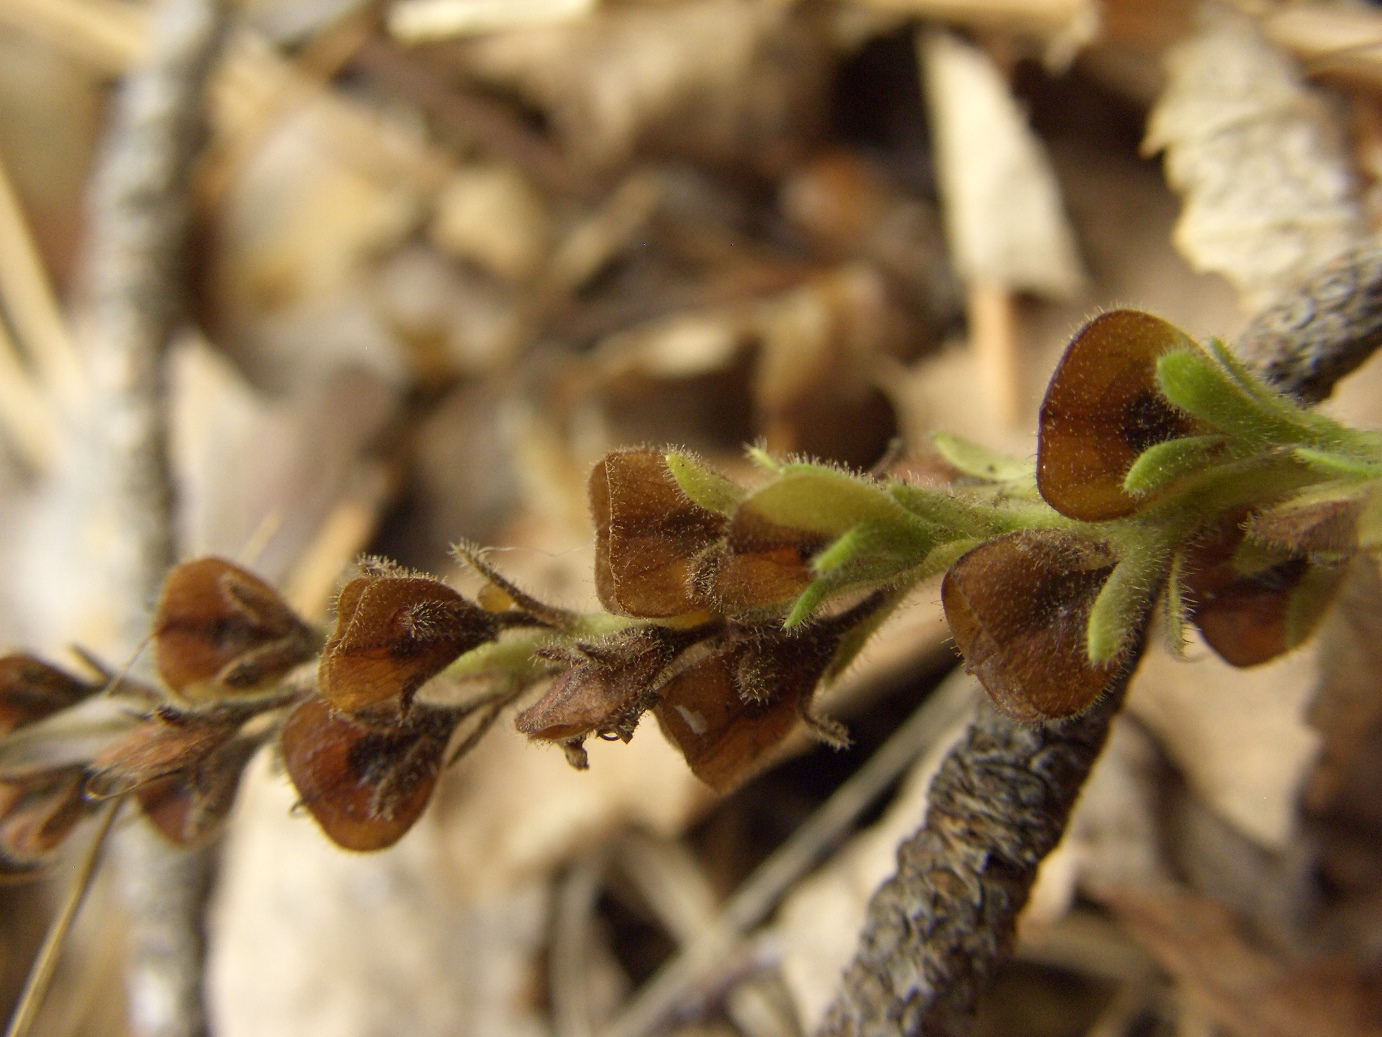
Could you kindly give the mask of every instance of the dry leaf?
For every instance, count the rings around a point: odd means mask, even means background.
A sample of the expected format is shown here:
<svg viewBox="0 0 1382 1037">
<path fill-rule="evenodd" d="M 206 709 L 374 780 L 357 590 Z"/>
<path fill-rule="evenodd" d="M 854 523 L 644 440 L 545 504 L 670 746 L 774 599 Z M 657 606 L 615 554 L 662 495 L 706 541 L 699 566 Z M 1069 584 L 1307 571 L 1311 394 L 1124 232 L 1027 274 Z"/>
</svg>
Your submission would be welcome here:
<svg viewBox="0 0 1382 1037">
<path fill-rule="evenodd" d="M 1289 59 L 1261 38 L 1249 19 L 1214 7 L 1199 32 L 1167 55 L 1168 84 L 1149 119 L 1144 151 L 1166 151 L 1166 179 L 1183 195 L 1183 211 L 1175 231 L 1175 243 L 1196 269 L 1224 274 L 1237 287 L 1245 310 L 1255 310 L 1271 302 L 1298 277 L 1361 241 L 1364 231 L 1355 175 L 1338 122 L 1325 97 L 1304 83 Z"/>
<path fill-rule="evenodd" d="M 1234 916 L 1219 904 L 1189 894 L 1147 891 L 1125 887 L 1109 892 L 1104 898 L 1122 924 L 1143 944 L 1205 1014 L 1232 1037 L 1377 1037 L 1382 1034 L 1382 990 L 1342 962 L 1310 966 L 1276 961 L 1242 939 Z"/>
<path fill-rule="evenodd" d="M 390 7 L 387 24 L 389 31 L 403 43 L 416 44 L 467 35 L 507 31 L 576 20 L 588 14 L 594 9 L 596 0 L 399 0 Z"/>
<path fill-rule="evenodd" d="M 1088 43 L 1100 29 L 1101 7 L 1087 0 L 943 0 L 861 0 L 867 7 L 919 19 L 952 22 L 975 29 L 1036 36 L 1048 40 L 1047 65 L 1064 68 L 1084 44 Z"/>
<path fill-rule="evenodd" d="M 228 838 L 213 905 L 208 983 L 214 1031 L 227 1037 L 370 1037 L 405 1032 L 414 1037 L 539 1037 L 547 1032 L 539 1009 L 531 996 L 533 969 L 547 937 L 548 897 L 545 883 L 528 879 L 472 897 L 466 887 L 467 876 L 450 867 L 434 812 L 425 815 L 409 836 L 384 854 L 345 854 L 293 808 L 292 787 L 264 763 L 250 768 Z"/>
<path fill-rule="evenodd" d="M 687 0 L 670 4 L 609 6 L 575 25 L 512 32 L 467 42 L 462 55 L 468 70 L 492 83 L 517 89 L 541 107 L 570 151 L 594 167 L 614 168 L 639 148 L 720 160 L 744 159 L 761 169 L 782 168 L 825 110 L 824 41 L 782 4 L 746 4 L 731 0 Z"/>
<path fill-rule="evenodd" d="M 1267 848 L 1282 849 L 1293 836 L 1300 786 L 1318 751 L 1319 736 L 1305 724 L 1305 711 L 1316 680 L 1318 646 L 1314 644 L 1264 665 L 1243 670 L 1230 667 L 1197 641 L 1191 641 L 1187 659 L 1177 659 L 1158 645 L 1148 650 L 1131 685 L 1127 709 L 1150 728 L 1199 797 L 1242 832 Z"/>
<path fill-rule="evenodd" d="M 201 338 L 190 337 L 178 343 L 171 356 L 171 449 L 179 492 L 179 541 L 191 557 L 213 553 L 235 558 L 257 543 L 253 569 L 271 581 L 282 580 L 302 555 L 329 510 L 349 489 L 360 456 L 396 410 L 396 388 L 360 370 L 334 371 L 323 381 L 272 399 L 254 389 L 228 359 Z"/>
<path fill-rule="evenodd" d="M 237 343 L 236 355 L 257 381 L 284 387 L 320 380 L 324 372 L 355 365 L 397 382 L 406 374 L 406 359 L 390 329 L 379 320 L 366 287 L 370 270 L 379 255 L 399 245 L 421 217 L 420 195 L 405 185 L 341 163 L 332 144 L 334 134 L 321 105 L 311 105 L 280 121 L 255 150 L 218 215 L 216 244 L 206 281 L 219 319 L 218 339 Z"/>
<path fill-rule="evenodd" d="M 1045 147 L 1030 128 L 997 67 L 981 50 L 943 33 L 930 33 L 918 39 L 919 58 L 923 65 L 947 235 L 960 277 L 968 283 L 991 283 L 1063 300 L 1078 292 L 1086 279 Z"/>
<path fill-rule="evenodd" d="M 552 231 L 544 199 L 518 171 L 505 166 L 476 164 L 458 170 L 434 199 L 435 212 L 427 230 L 432 241 L 449 254 L 474 262 L 497 277 L 509 281 L 521 281 L 531 276 L 542 262 L 551 243 Z"/>
</svg>

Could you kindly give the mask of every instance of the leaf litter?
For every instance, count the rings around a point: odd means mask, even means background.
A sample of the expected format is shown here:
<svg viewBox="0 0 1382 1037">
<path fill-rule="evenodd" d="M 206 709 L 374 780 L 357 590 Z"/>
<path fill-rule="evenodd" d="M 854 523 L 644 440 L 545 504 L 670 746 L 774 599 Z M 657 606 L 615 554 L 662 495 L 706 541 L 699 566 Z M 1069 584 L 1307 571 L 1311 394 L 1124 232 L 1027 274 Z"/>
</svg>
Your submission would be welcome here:
<svg viewBox="0 0 1382 1037">
<path fill-rule="evenodd" d="M 447 0 L 401 0 L 364 19 L 352 6 L 257 0 L 239 26 L 211 93 L 217 131 L 201 183 L 195 321 L 172 366 L 180 526 L 188 551 L 249 559 L 315 621 L 365 550 L 445 573 L 448 543 L 470 537 L 495 546 L 518 585 L 575 610 L 595 605 L 584 475 L 608 449 L 672 442 L 742 476 L 745 441 L 869 468 L 899 434 L 921 479 L 927 435 L 943 429 L 1023 456 L 1055 352 L 1090 311 L 1131 303 L 1225 338 L 1294 277 L 1376 231 L 1364 199 L 1377 183 L 1365 130 L 1378 107 L 1376 56 L 1342 44 L 1333 60 L 1306 14 L 1377 36 L 1379 16 L 1344 5 L 1138 20 L 1113 3 L 1101 29 L 1081 2 L 779 4 L 773 0 L 545 0 L 512 7 Z M 930 695 L 951 663 L 935 585 L 922 586 L 821 704 L 850 725 L 857 746 L 839 754 L 794 736 L 771 771 L 717 798 L 647 722 L 628 746 L 594 744 L 588 774 L 570 774 L 560 751 L 526 746 L 506 719 L 463 764 L 443 774 L 435 804 L 393 851 L 369 857 L 340 854 L 296 809 L 275 759 L 258 757 L 229 823 L 212 926 L 211 1002 L 224 1034 L 627 1033 L 656 969 L 715 925 L 717 907 Z M 1227 673 L 1195 647 L 1188 661 L 1150 658 L 1062 847 L 1046 862 L 1012 964 L 975 1032 L 1112 1033 L 1376 1033 L 1382 918 L 1376 786 L 1382 696 L 1374 678 L 1375 574 L 1355 573 L 1316 643 L 1264 669 Z M 38 255 L 44 279 L 0 275 L 0 314 L 17 353 L 5 387 L 70 408 L 30 317 L 46 306 L 80 329 L 81 202 L 105 87 L 141 53 L 146 8 L 0 0 L 0 48 L 23 57 L 24 75 L 0 74 L 0 156 L 24 221 L 0 228 L 0 251 Z M 937 734 L 886 806 L 861 804 L 850 831 L 811 849 L 722 963 L 673 993 L 659 1025 L 684 1032 L 789 1034 L 813 1029 L 896 842 L 918 824 Z M 109 632 L 79 617 L 85 586 L 69 545 L 91 535 L 73 501 L 61 444 L 2 421 L 6 583 L 0 593 L 0 639 L 60 658 L 71 640 L 100 655 Z M 112 1032 L 120 998 L 100 964 L 119 930 L 79 928 L 42 1033 Z M 43 898 L 36 886 L 8 897 L 0 922 L 23 948 Z M 939 78 L 981 74 L 991 117 L 976 124 Z M 1374 392 L 1346 387 L 1337 405 L 1350 422 L 1382 426 Z M 1164 152 L 1164 181 L 1136 149 Z M 636 840 L 661 841 L 656 867 Z"/>
</svg>

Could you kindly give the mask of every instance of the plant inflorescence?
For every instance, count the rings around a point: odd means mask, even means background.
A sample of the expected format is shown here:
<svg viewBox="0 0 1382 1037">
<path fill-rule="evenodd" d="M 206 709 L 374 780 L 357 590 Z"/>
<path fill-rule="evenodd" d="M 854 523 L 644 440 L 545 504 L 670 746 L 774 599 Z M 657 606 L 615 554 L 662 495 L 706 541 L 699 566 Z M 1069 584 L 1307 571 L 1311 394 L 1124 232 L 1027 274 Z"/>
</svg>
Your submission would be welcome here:
<svg viewBox="0 0 1382 1037">
<path fill-rule="evenodd" d="M 31 874 L 101 800 L 127 796 L 175 844 L 204 841 L 227 816 L 246 763 L 263 745 L 274 744 L 303 805 L 333 841 L 355 851 L 394 844 L 423 812 L 440 774 L 511 707 L 523 734 L 561 745 L 574 766 L 585 767 L 588 737 L 628 740 L 647 712 L 706 783 L 727 790 L 764 765 L 798 723 L 832 746 L 847 742 L 845 729 L 815 710 L 816 689 L 842 670 L 915 584 L 943 573 L 942 600 L 955 642 L 999 710 L 1024 723 L 1055 723 L 1089 709 L 1156 622 L 1176 646 L 1190 623 L 1227 662 L 1252 666 L 1300 644 L 1323 613 L 1350 557 L 1382 544 L 1382 435 L 1349 429 L 1267 387 L 1218 341 L 1202 346 L 1159 318 L 1128 309 L 1099 315 L 1074 336 L 1041 405 L 1036 469 L 945 435 L 934 442 L 950 478 L 928 484 L 751 453 L 762 474 L 754 486 L 736 484 L 686 452 L 631 448 L 606 455 L 589 477 L 600 613 L 579 613 L 540 601 L 506 579 L 474 545 L 458 545 L 455 556 L 483 579 L 474 601 L 440 580 L 368 558 L 339 593 L 333 630 L 317 630 L 295 615 L 273 588 L 232 562 L 203 557 L 169 573 L 150 628 L 158 682 L 74 676 L 27 654 L 0 658 L 0 737 L 37 725 L 105 690 L 128 706 L 128 728 L 90 757 L 0 772 L 0 860 L 10 876 Z M 438 699 L 426 687 L 439 676 L 458 694 Z"/>
</svg>

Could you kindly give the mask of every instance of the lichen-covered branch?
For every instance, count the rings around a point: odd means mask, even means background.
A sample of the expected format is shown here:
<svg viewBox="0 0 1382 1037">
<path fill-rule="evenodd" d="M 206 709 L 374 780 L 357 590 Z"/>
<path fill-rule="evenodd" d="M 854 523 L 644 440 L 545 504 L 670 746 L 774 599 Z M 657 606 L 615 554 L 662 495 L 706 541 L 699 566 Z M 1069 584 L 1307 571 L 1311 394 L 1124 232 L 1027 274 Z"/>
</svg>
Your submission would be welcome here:
<svg viewBox="0 0 1382 1037">
<path fill-rule="evenodd" d="M 1107 737 L 1111 720 L 1120 708 L 1133 665 L 1131 660 L 1112 688 L 1085 714 L 1059 725 L 1033 726 L 1016 723 L 984 703 L 965 738 L 949 753 L 931 784 L 926 825 L 898 848 L 898 871 L 872 897 L 861 943 L 819 1033 L 825 1036 L 964 1034 L 982 992 L 1011 947 L 1016 919 L 1026 902 L 1040 861 L 1058 844 L 1077 796 Z"/>
<path fill-rule="evenodd" d="M 1298 289 L 1258 315 L 1236 340 L 1237 350 L 1249 364 L 1278 389 L 1309 403 L 1319 403 L 1331 394 L 1334 384 L 1361 365 L 1382 343 L 1382 244 L 1375 243 L 1344 253 L 1307 278 Z"/>
</svg>

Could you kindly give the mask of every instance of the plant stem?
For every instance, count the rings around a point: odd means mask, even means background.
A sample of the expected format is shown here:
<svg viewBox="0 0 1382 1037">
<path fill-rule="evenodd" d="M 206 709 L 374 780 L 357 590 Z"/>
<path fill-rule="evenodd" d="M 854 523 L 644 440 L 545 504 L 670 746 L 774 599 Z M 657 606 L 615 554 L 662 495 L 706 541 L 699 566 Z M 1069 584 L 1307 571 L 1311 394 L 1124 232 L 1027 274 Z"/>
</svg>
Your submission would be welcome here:
<svg viewBox="0 0 1382 1037">
<path fill-rule="evenodd" d="M 1121 705 L 1134 663 L 1130 660 L 1108 692 L 1085 714 L 1057 726 L 1028 726 L 1012 721 L 984 702 L 965 739 L 950 751 L 931 785 L 925 825 L 898 848 L 898 871 L 873 895 L 859 948 L 818 1033 L 838 1037 L 964 1034 L 989 979 L 1011 949 L 1016 919 L 1026 903 L 1039 863 L 1059 842 L 1075 800 L 1106 739 L 1111 721 Z"/>
<path fill-rule="evenodd" d="M 1336 382 L 1360 366 L 1382 343 L 1382 245 L 1374 243 L 1346 252 L 1305 279 L 1299 288 L 1259 314 L 1237 339 L 1236 348 L 1248 366 L 1276 388 L 1312 405 L 1328 398 Z"/>
</svg>

